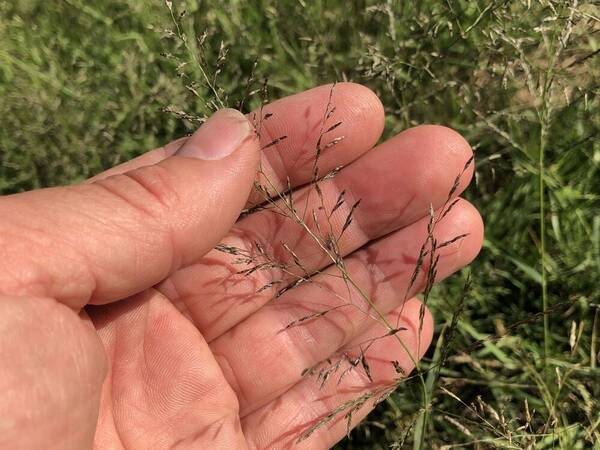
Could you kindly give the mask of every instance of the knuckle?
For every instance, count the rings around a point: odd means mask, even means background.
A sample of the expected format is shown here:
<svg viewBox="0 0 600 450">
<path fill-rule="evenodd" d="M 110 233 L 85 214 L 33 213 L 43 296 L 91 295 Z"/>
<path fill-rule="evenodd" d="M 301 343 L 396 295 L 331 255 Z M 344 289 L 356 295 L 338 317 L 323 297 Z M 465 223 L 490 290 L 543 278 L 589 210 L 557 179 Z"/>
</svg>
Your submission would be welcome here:
<svg viewBox="0 0 600 450">
<path fill-rule="evenodd" d="M 123 175 L 138 184 L 141 189 L 145 192 L 148 197 L 167 209 L 169 209 L 177 203 L 179 199 L 178 193 L 175 187 L 170 173 L 163 167 L 159 165 L 153 165 L 136 169 Z"/>
<path fill-rule="evenodd" d="M 179 196 L 171 176 L 167 170 L 159 165 L 154 165 L 136 169 L 95 182 L 95 184 L 135 209 L 154 219 L 161 219 L 163 215 L 174 209 L 179 200 Z"/>
</svg>

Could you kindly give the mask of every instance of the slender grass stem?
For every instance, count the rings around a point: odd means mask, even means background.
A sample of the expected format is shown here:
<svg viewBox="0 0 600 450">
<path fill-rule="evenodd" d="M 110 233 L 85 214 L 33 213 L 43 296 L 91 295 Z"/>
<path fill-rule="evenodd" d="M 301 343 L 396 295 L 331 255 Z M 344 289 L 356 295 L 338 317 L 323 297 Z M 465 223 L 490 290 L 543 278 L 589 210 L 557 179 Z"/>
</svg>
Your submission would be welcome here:
<svg viewBox="0 0 600 450">
<path fill-rule="evenodd" d="M 546 382 L 548 382 L 548 367 L 547 363 L 550 352 L 550 340 L 549 317 L 545 312 L 548 310 L 548 303 L 547 280 L 545 256 L 546 255 L 545 228 L 545 162 L 544 158 L 545 154 L 546 138 L 546 126 L 543 120 L 541 126 L 539 156 L 539 211 L 540 217 L 539 222 L 540 244 L 541 283 L 542 307 L 544 312 L 543 323 L 544 348 L 543 359 L 543 365 L 546 378 Z"/>
<path fill-rule="evenodd" d="M 590 368 L 595 369 L 597 365 L 597 340 L 598 330 L 600 319 L 600 307 L 596 307 L 592 326 L 592 330 L 590 350 Z"/>
</svg>

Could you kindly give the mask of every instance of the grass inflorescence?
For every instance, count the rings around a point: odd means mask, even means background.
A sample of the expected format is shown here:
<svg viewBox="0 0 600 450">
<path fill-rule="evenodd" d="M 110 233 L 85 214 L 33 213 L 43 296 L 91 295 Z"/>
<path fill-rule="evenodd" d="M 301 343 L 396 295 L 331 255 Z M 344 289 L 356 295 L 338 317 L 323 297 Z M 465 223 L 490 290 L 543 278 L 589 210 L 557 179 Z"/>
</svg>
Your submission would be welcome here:
<svg viewBox="0 0 600 450">
<path fill-rule="evenodd" d="M 88 5 L 78 0 L 51 3 L 34 0 L 0 4 L 0 107 L 4 125 L 0 129 L 0 181 L 4 194 L 80 180 L 195 129 L 212 111 L 225 105 L 258 112 L 253 119 L 258 134 L 264 121 L 270 120 L 268 100 L 338 79 L 364 83 L 378 93 L 387 110 L 386 136 L 427 121 L 455 127 L 474 146 L 477 162 L 474 187 L 465 195 L 480 209 L 487 226 L 483 252 L 469 270 L 434 288 L 437 251 L 464 236 L 437 243 L 434 228 L 454 205 L 451 196 L 440 214 L 429 213 L 429 229 L 412 275 L 426 280 L 422 299 L 433 311 L 437 324 L 433 346 L 413 374 L 405 374 L 397 361 L 397 382 L 376 388 L 340 405 L 302 432 L 302 439 L 334 420 L 351 421 L 360 408 L 377 402 L 377 409 L 338 447 L 350 449 L 397 448 L 564 448 L 593 448 L 600 439 L 599 371 L 600 301 L 596 284 L 600 274 L 600 231 L 598 179 L 600 114 L 598 95 L 600 10 L 593 2 L 551 0 L 412 2 L 387 1 L 343 2 L 266 1 L 261 5 L 233 0 L 199 6 L 192 2 L 131 2 L 107 0 Z M 244 214 L 270 209 L 303 229 L 329 259 L 352 295 L 340 295 L 335 306 L 296 317 L 286 328 L 300 327 L 353 307 L 373 319 L 381 319 L 375 304 L 348 272 L 338 247 L 361 205 L 346 192 L 330 204 L 323 204 L 321 186 L 343 168 L 322 173 L 316 158 L 309 194 L 323 210 L 296 203 L 290 189 L 276 187 L 263 172 L 254 189 L 261 200 Z M 262 293 L 273 293 L 273 301 L 313 279 L 291 242 L 282 242 L 276 255 L 258 241 L 250 252 L 223 244 L 217 247 L 239 265 L 241 275 L 274 270 L 283 277 L 256 288 Z M 337 383 L 352 370 L 370 374 L 369 350 L 373 341 L 366 341 L 351 352 L 335 355 L 303 373 L 318 383 Z M 343 140 L 332 98 L 324 111 L 316 157 Z M 380 338 L 402 339 L 403 328 L 389 322 Z M 340 229 L 332 234 L 331 217 L 344 211 Z M 264 146 L 273 151 L 286 138 L 282 134 Z"/>
</svg>

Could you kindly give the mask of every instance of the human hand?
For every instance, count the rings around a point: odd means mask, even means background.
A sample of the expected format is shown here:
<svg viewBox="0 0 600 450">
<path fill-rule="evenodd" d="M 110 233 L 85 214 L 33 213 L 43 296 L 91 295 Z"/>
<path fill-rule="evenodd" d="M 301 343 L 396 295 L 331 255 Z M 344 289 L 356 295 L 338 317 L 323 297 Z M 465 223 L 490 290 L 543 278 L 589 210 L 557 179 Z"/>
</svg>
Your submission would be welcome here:
<svg viewBox="0 0 600 450">
<path fill-rule="evenodd" d="M 333 206 L 342 190 L 349 199 L 363 199 L 338 245 L 348 271 L 391 322 L 399 325 L 404 348 L 387 330 L 335 273 L 336 268 L 302 227 L 271 209 L 259 210 L 235 222 L 241 210 L 261 200 L 251 189 L 260 162 L 274 189 L 284 191 L 290 181 L 297 204 L 315 206 L 315 197 L 307 195 L 313 174 L 314 149 L 331 89 L 327 85 L 277 101 L 264 109 L 274 115 L 263 126 L 259 143 L 248 120 L 230 110 L 220 111 L 188 139 L 182 139 L 112 169 L 83 184 L 1 197 L 0 344 L 0 448 L 151 448 L 184 447 L 213 449 L 236 448 L 329 448 L 347 433 L 343 413 L 298 443 L 298 437 L 336 407 L 398 377 L 390 361 L 397 361 L 402 373 L 409 373 L 430 344 L 434 322 L 416 298 L 403 302 L 427 228 L 429 204 L 441 209 L 456 177 L 472 154 L 467 142 L 456 133 L 440 126 L 422 126 L 405 131 L 372 149 L 383 129 L 383 108 L 373 92 L 355 84 L 341 83 L 334 90 L 336 132 L 346 138 L 320 155 L 319 168 L 322 175 L 340 165 L 347 166 L 335 177 L 320 183 L 326 205 Z M 475 208 L 461 199 L 435 229 L 438 242 L 446 242 L 459 235 L 467 236 L 439 250 L 438 281 L 469 263 L 479 251 L 484 227 Z M 233 255 L 213 249 L 218 242 L 255 254 L 257 242 L 280 261 L 290 261 L 293 255 L 281 245 L 287 243 L 313 278 L 269 302 L 277 292 L 295 279 L 293 274 L 278 266 L 243 274 Z M 336 354 L 355 354 L 364 342 L 372 342 L 367 355 L 371 372 L 350 369 L 344 377 L 321 384 L 301 372 Z M 349 200 L 330 219 L 337 236 L 353 202 Z M 287 328 L 295 319 L 333 308 L 327 315 Z M 473 172 L 470 166 L 453 195 L 459 195 L 468 185 Z M 369 403 L 354 414 L 353 426 L 369 412 Z M 410 289 L 409 298 L 424 288 L 422 275 Z M 260 147 L 283 135 L 288 139 L 261 151 Z M 338 308 L 341 300 L 358 305 Z"/>
</svg>

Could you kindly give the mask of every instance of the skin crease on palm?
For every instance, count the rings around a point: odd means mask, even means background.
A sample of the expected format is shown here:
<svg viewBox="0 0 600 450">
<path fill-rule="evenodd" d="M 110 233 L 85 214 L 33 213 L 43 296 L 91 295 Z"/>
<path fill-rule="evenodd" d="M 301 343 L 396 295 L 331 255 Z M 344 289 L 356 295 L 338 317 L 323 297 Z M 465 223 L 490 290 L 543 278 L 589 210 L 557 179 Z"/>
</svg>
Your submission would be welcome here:
<svg viewBox="0 0 600 450">
<path fill-rule="evenodd" d="M 363 200 L 339 243 L 349 273 L 393 323 L 402 327 L 403 349 L 393 336 L 376 340 L 367 353 L 373 381 L 361 370 L 350 371 L 341 381 L 319 385 L 314 378 L 301 377 L 302 371 L 335 354 L 355 354 L 361 343 L 388 332 L 382 324 L 357 307 L 339 308 L 316 320 L 283 330 L 287 324 L 301 317 L 346 302 L 363 305 L 358 295 L 349 292 L 312 239 L 299 226 L 267 209 L 237 219 L 241 210 L 261 200 L 251 189 L 260 164 L 277 189 L 285 189 L 288 176 L 296 199 L 317 208 L 316 197 L 309 194 L 315 145 L 332 86 L 323 86 L 274 102 L 264 109 L 274 115 L 264 123 L 259 143 L 251 129 L 232 154 L 222 159 L 202 160 L 174 153 L 183 145 L 192 150 L 206 134 L 220 142 L 228 138 L 213 132 L 181 139 L 110 170 L 81 185 L 40 190 L 1 198 L 0 343 L 0 448 L 140 448 L 253 449 L 274 448 L 327 449 L 347 434 L 343 414 L 298 443 L 298 436 L 335 407 L 399 376 L 390 362 L 396 359 L 407 374 L 432 340 L 433 320 L 428 311 L 419 326 L 420 303 L 415 297 L 403 303 L 419 249 L 426 235 L 428 205 L 441 209 L 454 180 L 472 154 L 469 144 L 452 129 L 430 125 L 409 129 L 378 145 L 384 122 L 383 108 L 376 95 L 363 86 L 340 82 L 333 91 L 334 120 L 343 122 L 335 131 L 346 139 L 323 153 L 319 163 L 321 174 L 343 164 L 342 172 L 321 184 L 326 204 L 332 206 L 343 189 L 349 204 Z M 437 282 L 470 263 L 480 250 L 484 224 L 473 206 L 461 199 L 435 230 L 439 243 L 465 233 L 467 237 L 441 249 Z M 292 257 L 277 244 L 288 243 L 314 277 L 270 302 L 279 287 L 256 291 L 272 281 L 291 281 L 284 271 L 273 269 L 243 275 L 228 254 L 211 249 L 219 242 L 251 251 L 256 241 L 282 261 Z M 332 217 L 334 231 L 339 232 L 349 211 L 345 205 Z M 472 176 L 472 165 L 462 178 L 456 196 L 466 188 Z M 263 146 L 282 134 L 289 138 L 261 152 Z M 370 411 L 370 403 L 354 415 L 353 426 Z M 419 294 L 425 280 L 419 278 L 408 296 Z"/>
</svg>

